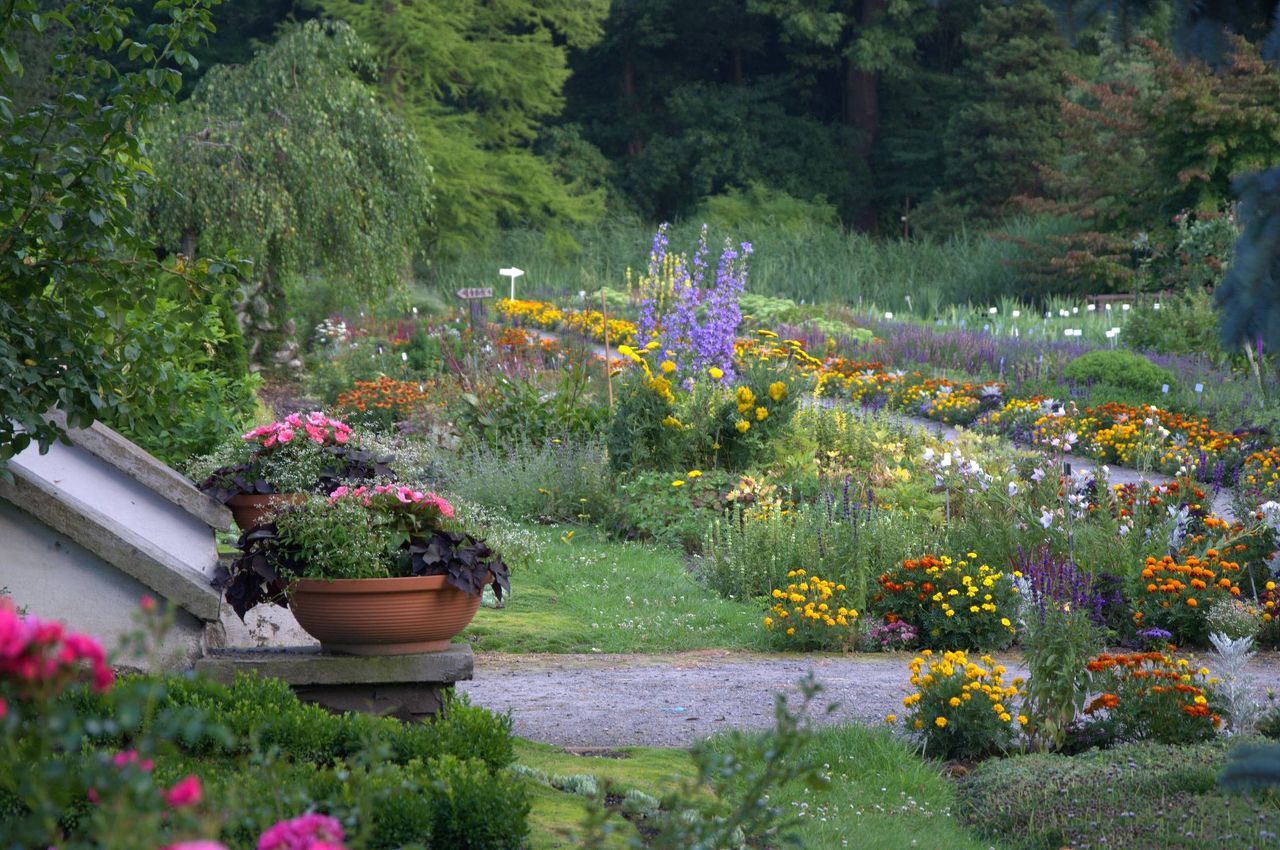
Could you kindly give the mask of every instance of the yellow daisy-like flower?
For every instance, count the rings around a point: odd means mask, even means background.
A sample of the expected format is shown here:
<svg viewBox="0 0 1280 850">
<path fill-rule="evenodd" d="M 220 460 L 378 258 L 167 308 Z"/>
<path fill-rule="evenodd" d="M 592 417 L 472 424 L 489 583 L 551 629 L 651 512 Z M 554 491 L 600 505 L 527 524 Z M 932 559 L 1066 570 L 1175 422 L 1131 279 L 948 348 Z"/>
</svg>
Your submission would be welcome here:
<svg viewBox="0 0 1280 850">
<path fill-rule="evenodd" d="M 642 362 L 642 357 L 634 349 L 627 345 L 618 346 L 618 352 L 630 359 L 634 362 L 638 363 Z"/>
<path fill-rule="evenodd" d="M 762 407 L 757 407 L 755 410 L 755 414 L 757 421 L 762 421 L 768 417 L 769 412 L 766 408 Z"/>
<path fill-rule="evenodd" d="M 957 697 L 952 697 L 949 701 L 949 705 L 952 707 L 959 707 L 961 704 L 961 700 Z"/>
<path fill-rule="evenodd" d="M 763 623 L 766 628 L 771 628 L 774 622 L 771 617 L 764 617 Z"/>
<path fill-rule="evenodd" d="M 736 424 L 736 428 L 739 433 L 746 433 L 750 428 L 750 423 L 745 420 L 739 420 Z"/>
<path fill-rule="evenodd" d="M 660 347 L 660 343 L 656 340 L 652 340 L 646 345 L 644 350 L 649 351 L 655 350 Z"/>
<path fill-rule="evenodd" d="M 1029 720 L 1025 714 L 1021 714 L 1017 717 L 1019 724 L 1024 726 L 1028 724 Z"/>
<path fill-rule="evenodd" d="M 947 718 L 943 716 L 937 716 L 934 722 L 936 726 L 940 728 L 944 728 L 947 726 L 948 722 Z"/>
<path fill-rule="evenodd" d="M 660 365 L 660 367 L 664 373 L 669 374 L 675 371 L 677 367 L 675 363 L 670 360 L 664 360 Z"/>
<path fill-rule="evenodd" d="M 787 636 L 792 636 L 796 633 L 794 627 L 789 627 L 786 631 Z"/>
<path fill-rule="evenodd" d="M 779 337 L 775 332 L 761 329 L 756 331 L 757 335 L 763 338 L 770 339 L 775 339 Z"/>
<path fill-rule="evenodd" d="M 684 427 L 680 421 L 672 416 L 668 415 L 662 422 L 661 424 L 667 427 L 678 428 Z"/>
<path fill-rule="evenodd" d="M 684 486 L 685 482 L 684 480 L 674 480 L 671 485 L 674 488 L 678 488 Z"/>
<path fill-rule="evenodd" d="M 687 474 L 687 478 L 691 479 L 695 479 L 702 476 L 703 473 L 699 470 L 690 470 Z"/>
<path fill-rule="evenodd" d="M 779 381 L 771 384 L 768 389 L 768 393 L 771 399 L 777 402 L 782 400 L 787 394 L 787 388 L 785 382 Z"/>
<path fill-rule="evenodd" d="M 715 380 L 721 380 L 724 376 L 724 372 L 719 368 L 714 366 L 709 368 L 708 373 L 711 378 Z"/>
<path fill-rule="evenodd" d="M 897 716 L 892 713 L 886 715 L 885 720 L 886 723 L 891 724 L 895 723 L 897 720 Z"/>
</svg>

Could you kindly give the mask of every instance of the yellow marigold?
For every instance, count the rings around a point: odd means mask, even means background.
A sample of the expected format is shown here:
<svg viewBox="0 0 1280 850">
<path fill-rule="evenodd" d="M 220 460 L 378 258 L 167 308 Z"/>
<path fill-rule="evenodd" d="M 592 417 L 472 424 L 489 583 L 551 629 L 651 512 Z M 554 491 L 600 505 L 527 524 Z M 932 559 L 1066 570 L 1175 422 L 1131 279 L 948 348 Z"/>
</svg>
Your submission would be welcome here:
<svg viewBox="0 0 1280 850">
<path fill-rule="evenodd" d="M 711 378 L 715 380 L 723 379 L 724 373 L 720 368 L 714 366 L 709 368 L 708 373 Z"/>
<path fill-rule="evenodd" d="M 755 410 L 755 414 L 757 421 L 762 421 L 768 417 L 769 412 L 766 408 L 762 407 L 757 407 Z"/>
<path fill-rule="evenodd" d="M 687 474 L 687 478 L 694 479 L 702 476 L 703 473 L 699 470 L 690 470 Z"/>
<path fill-rule="evenodd" d="M 949 701 L 949 705 L 952 707 L 958 707 L 962 704 L 960 698 L 956 697 L 952 697 Z"/>
<path fill-rule="evenodd" d="M 787 386 L 783 381 L 778 381 L 771 384 L 768 388 L 768 393 L 771 399 L 776 402 L 780 401 L 787 395 Z"/>
<path fill-rule="evenodd" d="M 765 617 L 763 621 L 766 628 L 772 628 L 774 620 L 770 617 Z"/>
<path fill-rule="evenodd" d="M 735 426 L 739 433 L 745 433 L 749 430 L 750 426 L 749 422 L 745 420 L 739 420 Z"/>
<path fill-rule="evenodd" d="M 1025 714 L 1021 714 L 1017 717 L 1019 724 L 1024 726 L 1028 724 L 1029 720 Z"/>
<path fill-rule="evenodd" d="M 939 716 L 935 718 L 935 725 L 940 728 L 944 728 L 947 726 L 948 722 L 947 718 L 943 716 Z"/>
<path fill-rule="evenodd" d="M 897 720 L 896 714 L 891 713 L 886 715 L 885 720 L 886 723 L 891 724 L 895 723 Z"/>
</svg>

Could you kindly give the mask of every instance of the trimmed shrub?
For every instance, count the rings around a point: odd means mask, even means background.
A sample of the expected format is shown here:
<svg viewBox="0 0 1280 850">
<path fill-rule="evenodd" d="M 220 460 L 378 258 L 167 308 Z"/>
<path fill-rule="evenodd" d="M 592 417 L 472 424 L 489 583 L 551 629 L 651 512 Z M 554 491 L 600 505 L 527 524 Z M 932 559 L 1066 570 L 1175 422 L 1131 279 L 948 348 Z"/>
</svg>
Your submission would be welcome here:
<svg viewBox="0 0 1280 850">
<path fill-rule="evenodd" d="M 1163 384 L 1175 385 L 1175 379 L 1172 372 L 1156 365 L 1142 355 L 1122 349 L 1092 351 L 1078 357 L 1067 364 L 1063 373 L 1064 379 L 1077 384 L 1105 384 L 1144 392 L 1159 393 Z"/>
</svg>

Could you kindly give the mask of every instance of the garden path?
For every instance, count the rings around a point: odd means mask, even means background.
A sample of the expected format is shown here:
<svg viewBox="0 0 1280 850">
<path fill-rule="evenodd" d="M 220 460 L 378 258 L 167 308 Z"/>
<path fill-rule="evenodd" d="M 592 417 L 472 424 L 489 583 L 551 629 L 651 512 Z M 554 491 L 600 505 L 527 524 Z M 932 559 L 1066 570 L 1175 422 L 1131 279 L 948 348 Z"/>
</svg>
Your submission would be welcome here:
<svg viewBox="0 0 1280 850">
<path fill-rule="evenodd" d="M 474 703 L 499 712 L 511 710 L 516 735 L 560 746 L 585 749 L 636 746 L 686 747 L 711 734 L 731 729 L 765 730 L 773 725 L 775 693 L 785 691 L 795 697 L 797 683 L 810 669 L 824 687 L 814 721 L 823 724 L 883 724 L 885 714 L 902 711 L 901 699 L 910 692 L 908 654 L 778 655 L 711 650 L 665 655 L 538 655 L 476 654 L 474 680 L 457 685 Z M 1245 675 L 1261 699 L 1280 682 L 1280 653 L 1266 652 L 1255 658 Z M 1018 655 L 997 654 L 1013 675 L 1026 675 Z M 820 708 L 833 701 L 839 704 L 833 712 L 823 715 Z"/>
</svg>

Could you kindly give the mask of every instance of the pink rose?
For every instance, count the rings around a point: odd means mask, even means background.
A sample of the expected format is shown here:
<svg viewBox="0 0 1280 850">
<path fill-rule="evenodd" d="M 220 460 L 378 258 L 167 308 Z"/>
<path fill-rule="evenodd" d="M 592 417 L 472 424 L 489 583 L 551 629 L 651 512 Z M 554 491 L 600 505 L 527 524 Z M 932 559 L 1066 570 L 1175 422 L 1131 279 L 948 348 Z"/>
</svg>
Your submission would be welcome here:
<svg viewBox="0 0 1280 850">
<path fill-rule="evenodd" d="M 195 775 L 189 775 L 174 785 L 164 796 L 167 803 L 174 808 L 180 808 L 199 803 L 202 796 L 202 788 L 199 778 Z"/>
<path fill-rule="evenodd" d="M 287 821 L 281 821 L 269 828 L 259 839 L 257 850 L 320 850 L 324 848 L 343 850 L 341 843 L 345 836 L 339 821 L 331 817 L 312 812 Z"/>
</svg>

